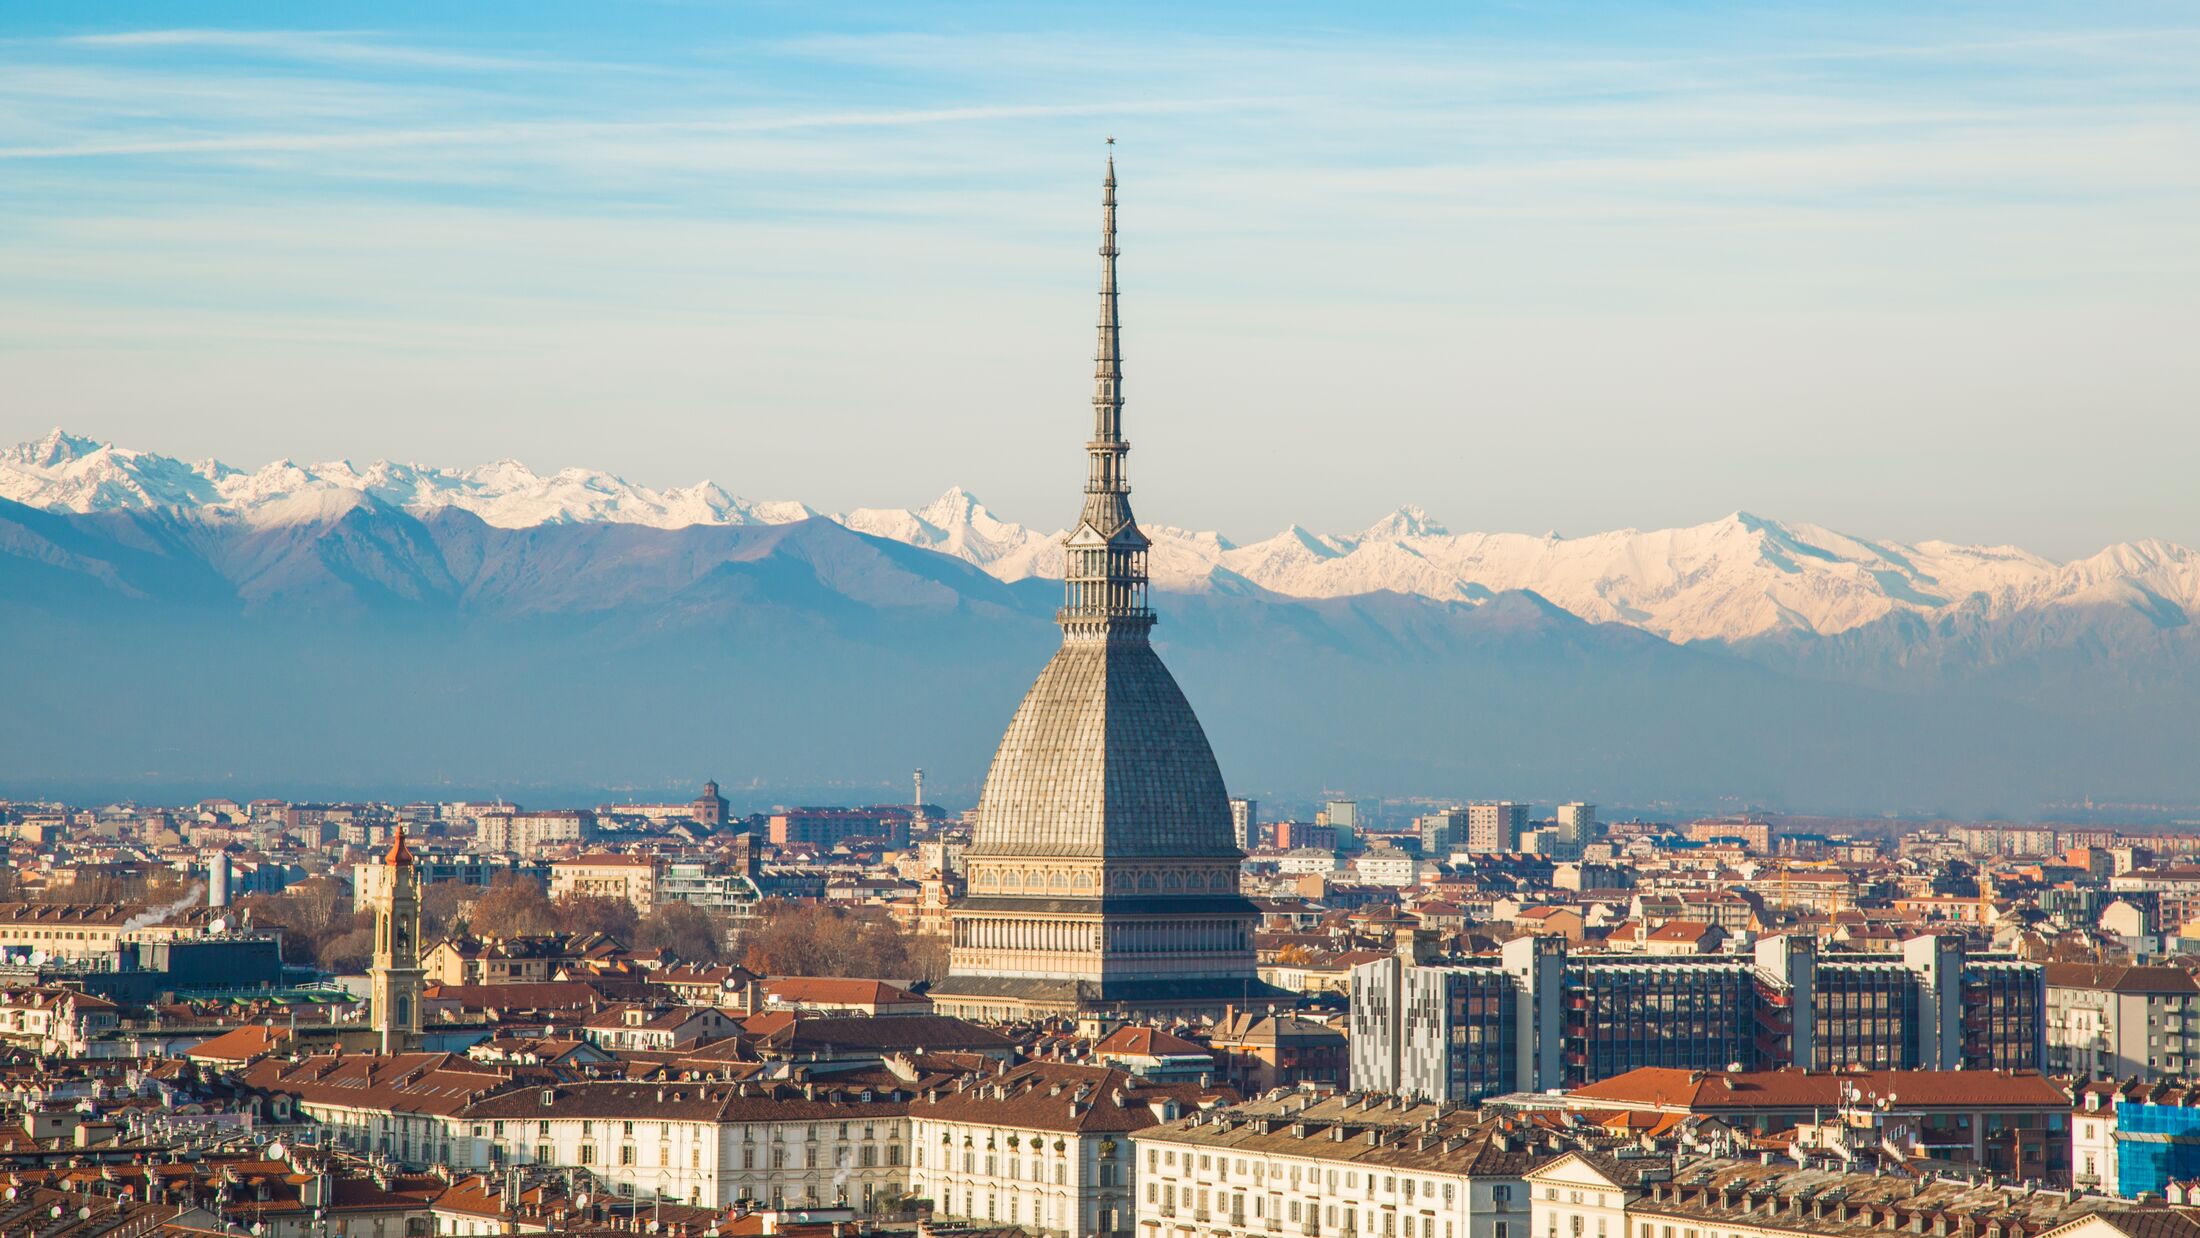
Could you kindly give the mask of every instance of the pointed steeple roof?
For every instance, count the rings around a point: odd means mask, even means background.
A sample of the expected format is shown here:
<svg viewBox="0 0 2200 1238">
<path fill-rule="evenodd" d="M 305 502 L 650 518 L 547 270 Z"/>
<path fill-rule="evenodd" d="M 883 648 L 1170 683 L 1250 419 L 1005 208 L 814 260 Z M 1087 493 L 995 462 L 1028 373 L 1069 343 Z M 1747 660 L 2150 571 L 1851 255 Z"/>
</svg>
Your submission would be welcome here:
<svg viewBox="0 0 2200 1238">
<path fill-rule="evenodd" d="M 1111 149 L 1103 184 L 1100 300 L 1095 361 L 1094 432 L 1086 445 L 1089 463 L 1084 500 L 1078 523 L 1064 541 L 1068 551 L 1064 606 L 1059 616 L 1068 638 L 1093 637 L 1141 639 L 1155 620 L 1147 606 L 1148 576 L 1146 557 L 1149 543 L 1136 524 L 1130 505 L 1126 461 L 1129 445 L 1122 435 L 1122 361 L 1117 274 L 1116 175 Z"/>
</svg>

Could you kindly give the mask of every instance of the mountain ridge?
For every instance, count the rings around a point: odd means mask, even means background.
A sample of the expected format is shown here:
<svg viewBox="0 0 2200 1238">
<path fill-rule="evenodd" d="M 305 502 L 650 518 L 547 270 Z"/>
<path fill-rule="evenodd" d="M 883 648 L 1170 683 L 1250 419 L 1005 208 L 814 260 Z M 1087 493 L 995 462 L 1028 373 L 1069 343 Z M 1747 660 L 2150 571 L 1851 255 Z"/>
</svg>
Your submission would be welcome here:
<svg viewBox="0 0 2200 1238">
<path fill-rule="evenodd" d="M 2016 547 L 1869 539 L 1739 511 L 1705 524 L 1660 530 L 1625 529 L 1579 536 L 1453 532 L 1410 503 L 1358 533 L 1324 534 L 1294 524 L 1271 537 L 1241 544 L 1215 533 L 1148 524 L 1156 586 L 1193 593 L 1245 582 L 1281 596 L 1312 600 L 1391 592 L 1477 605 L 1504 593 L 1528 591 L 1588 622 L 1628 624 L 1676 642 L 1711 641 L 1763 650 L 1791 637 L 1830 637 L 1883 628 L 1889 617 L 1960 618 L 1980 608 L 1997 622 L 2048 610 L 2130 610 L 2172 627 L 2200 615 L 2200 553 L 2160 538 L 2121 543 L 2064 564 Z M 210 459 L 192 463 L 56 430 L 39 440 L 0 450 L 0 497 L 49 511 L 187 510 L 258 526 L 312 523 L 346 511 L 361 498 L 419 514 L 458 509 L 507 530 L 558 524 L 636 525 L 660 529 L 787 525 L 822 517 L 855 531 L 955 557 L 1005 582 L 1061 577 L 1060 535 L 1001 518 L 959 485 L 919 509 L 861 508 L 830 516 L 797 501 L 751 501 L 708 481 L 659 491 L 607 473 L 570 467 L 546 476 L 510 459 L 456 471 L 382 461 L 360 467 L 345 461 L 306 466 L 282 459 L 250 473 Z"/>
<path fill-rule="evenodd" d="M 296 786 L 339 770 L 353 782 L 393 787 L 577 785 L 742 772 L 796 787 L 924 765 L 940 787 L 972 791 L 1017 699 L 1060 640 L 1058 584 L 1035 576 L 1008 581 L 963 558 L 827 520 L 678 526 L 576 520 L 505 529 L 449 504 L 419 513 L 370 493 L 328 490 L 258 523 L 225 511 L 168 506 L 54 512 L 0 498 L 0 643 L 13 651 L 0 718 L 0 788 L 151 790 L 241 782 Z M 2200 727 L 2200 629 L 2175 606 L 2131 593 L 2122 569 L 2158 565 L 2162 551 L 2099 566 L 2101 595 L 2083 603 L 1998 616 L 1979 600 L 1933 618 L 1903 611 L 1832 637 L 1789 629 L 1752 642 L 1674 642 L 1632 623 L 1587 620 L 1529 589 L 1441 599 L 1395 590 L 1295 598 L 1220 566 L 1189 590 L 1157 589 L 1155 642 L 1197 708 L 1234 789 L 1263 798 L 1343 785 L 1465 796 L 1984 812 L 2108 792 L 2200 803 L 2200 774 L 2184 750 Z"/>
</svg>

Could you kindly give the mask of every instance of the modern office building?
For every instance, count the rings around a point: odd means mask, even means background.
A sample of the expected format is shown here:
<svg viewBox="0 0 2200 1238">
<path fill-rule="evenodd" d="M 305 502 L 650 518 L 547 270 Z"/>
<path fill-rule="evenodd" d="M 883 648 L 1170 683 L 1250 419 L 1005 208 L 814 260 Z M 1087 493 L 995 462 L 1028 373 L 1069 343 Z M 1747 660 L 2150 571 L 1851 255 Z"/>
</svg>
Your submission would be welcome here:
<svg viewBox="0 0 2200 1238">
<path fill-rule="evenodd" d="M 2044 1061 L 2044 997 L 2041 967 L 2006 957 L 1967 954 L 1960 936 L 1924 936 L 1907 941 L 1899 954 L 1820 954 L 1815 938 L 1791 935 L 1766 939 L 1747 956 L 1664 956 L 1570 953 L 1562 936 L 1521 937 L 1505 944 L 1499 957 L 1437 959 L 1429 935 L 1409 930 L 1395 955 L 1355 967 L 1351 976 L 1351 1087 L 1468 1103 L 1501 1093 L 1577 1087 L 1647 1065 L 1701 1070 L 1862 1067 L 1868 1069 L 2039 1069 Z"/>
</svg>

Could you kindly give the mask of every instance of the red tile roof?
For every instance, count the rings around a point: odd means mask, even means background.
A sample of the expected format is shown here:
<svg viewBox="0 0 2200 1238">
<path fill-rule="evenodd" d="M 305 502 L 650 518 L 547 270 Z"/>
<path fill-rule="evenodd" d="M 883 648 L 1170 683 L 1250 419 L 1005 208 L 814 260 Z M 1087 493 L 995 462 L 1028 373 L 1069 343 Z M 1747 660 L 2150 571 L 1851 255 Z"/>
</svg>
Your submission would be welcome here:
<svg viewBox="0 0 2200 1238">
<path fill-rule="evenodd" d="M 1172 1056 L 1208 1056 L 1208 1049 L 1162 1030 L 1150 1027 L 1124 1026 L 1116 1030 L 1097 1044 L 1093 1052 L 1102 1055 L 1157 1057 Z"/>
<path fill-rule="evenodd" d="M 287 1030 L 259 1025 L 247 1025 L 235 1028 L 196 1045 L 184 1054 L 188 1059 L 249 1063 L 276 1051 L 288 1040 Z"/>
<path fill-rule="evenodd" d="M 444 1053 L 405 1053 L 388 1055 L 315 1055 L 296 1060 L 267 1058 L 241 1072 L 244 1082 L 260 1090 L 290 1094 L 304 1103 L 408 1113 L 453 1114 L 487 1092 L 513 1086 L 513 1072 L 489 1067 L 456 1055 Z"/>
<path fill-rule="evenodd" d="M 2070 1106 L 2067 1092 L 2036 1072 L 1962 1071 L 1809 1071 L 1711 1072 L 1647 1066 L 1568 1092 L 1568 1101 L 1598 1107 L 1633 1105 L 1702 1112 L 1831 1107 L 1838 1104 L 1843 1083 L 1853 1084 L 1865 1097 L 1891 1097 L 1899 1107 L 1957 1108 L 2038 1107 L 2061 1109 Z"/>
<path fill-rule="evenodd" d="M 924 1001 L 899 987 L 878 980 L 824 977 L 790 977 L 760 982 L 759 987 L 768 997 L 789 1005 L 816 1004 L 867 1005 L 886 1005 Z"/>
</svg>

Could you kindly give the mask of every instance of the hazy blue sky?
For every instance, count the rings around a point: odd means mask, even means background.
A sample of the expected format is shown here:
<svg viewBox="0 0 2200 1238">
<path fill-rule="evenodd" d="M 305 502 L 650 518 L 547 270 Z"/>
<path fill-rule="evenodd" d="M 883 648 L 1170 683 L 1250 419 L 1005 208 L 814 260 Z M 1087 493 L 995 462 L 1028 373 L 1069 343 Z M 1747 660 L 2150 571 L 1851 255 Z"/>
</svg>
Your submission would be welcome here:
<svg viewBox="0 0 2200 1238">
<path fill-rule="evenodd" d="M 2142 535 L 2200 541 L 2200 8 L 2187 3 L 1199 5 L 415 4 L 13 4 L 0 9 L 0 440 L 63 426 L 151 449 L 255 465 L 275 456 L 600 466 L 660 486 L 711 477 L 739 493 L 828 507 L 917 504 L 960 482 L 1007 516 L 1050 527 L 1072 516 L 1086 425 L 1100 139 L 1121 140 L 1128 415 L 1145 517 L 1259 537 L 1289 521 L 1352 530 L 1411 500 L 1455 528 L 1588 531 L 1702 521 L 1738 508 L 1885 537 L 2010 541 L 2066 556 Z"/>
</svg>

